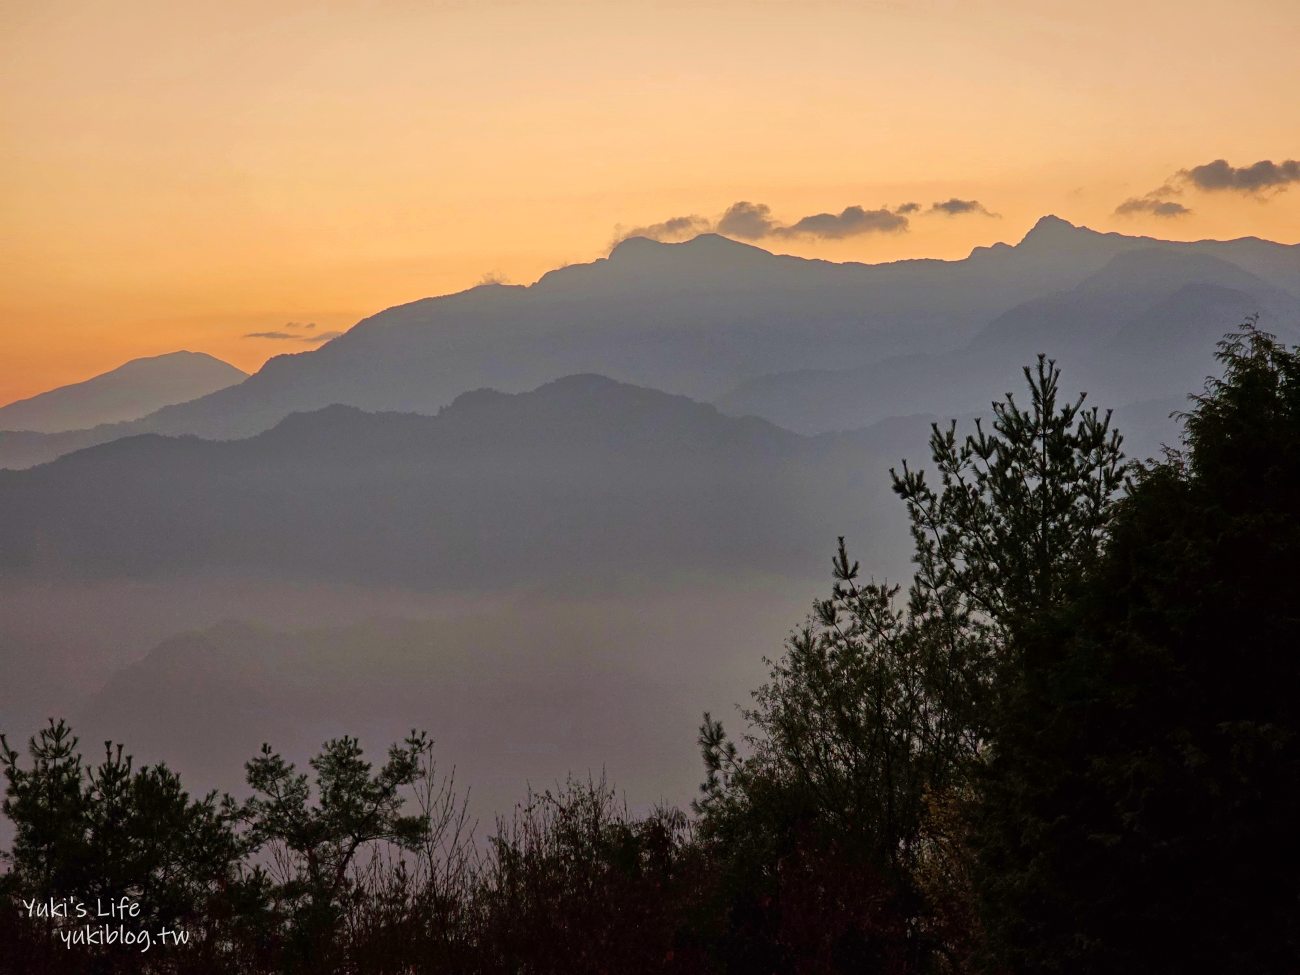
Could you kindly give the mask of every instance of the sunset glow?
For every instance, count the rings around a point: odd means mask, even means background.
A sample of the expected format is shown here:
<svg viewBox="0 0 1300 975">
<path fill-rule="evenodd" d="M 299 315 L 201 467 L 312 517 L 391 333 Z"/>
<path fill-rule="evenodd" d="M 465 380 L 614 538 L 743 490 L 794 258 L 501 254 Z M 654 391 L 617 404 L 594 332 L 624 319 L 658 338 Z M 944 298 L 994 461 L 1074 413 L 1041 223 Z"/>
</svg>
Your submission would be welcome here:
<svg viewBox="0 0 1300 975">
<path fill-rule="evenodd" d="M 463 289 L 490 275 L 525 284 L 552 267 L 602 257 L 620 231 L 687 215 L 714 221 L 735 201 L 762 203 L 786 227 L 811 214 L 917 205 L 903 230 L 867 232 L 838 239 L 773 235 L 754 242 L 769 249 L 837 260 L 964 257 L 973 246 L 1018 239 L 1045 212 L 1095 228 L 1184 240 L 1249 236 L 1300 242 L 1300 184 L 1217 189 L 1175 179 L 1172 196 L 1189 214 L 1115 213 L 1189 169 L 1224 157 L 1235 167 L 1300 156 L 1300 143 L 1280 144 L 1278 132 L 1298 133 L 1300 7 L 1291 0 L 1067 4 L 1011 0 L 870 2 L 498 2 L 202 3 L 15 0 L 0 12 L 0 101 L 6 149 L 0 160 L 4 231 L 0 246 L 0 403 L 86 377 L 132 357 L 193 348 L 253 370 L 271 355 L 313 348 L 308 338 L 246 338 L 306 322 L 318 336 L 399 302 Z M 932 205 L 952 199 L 977 201 L 989 213 L 946 214 Z"/>
</svg>

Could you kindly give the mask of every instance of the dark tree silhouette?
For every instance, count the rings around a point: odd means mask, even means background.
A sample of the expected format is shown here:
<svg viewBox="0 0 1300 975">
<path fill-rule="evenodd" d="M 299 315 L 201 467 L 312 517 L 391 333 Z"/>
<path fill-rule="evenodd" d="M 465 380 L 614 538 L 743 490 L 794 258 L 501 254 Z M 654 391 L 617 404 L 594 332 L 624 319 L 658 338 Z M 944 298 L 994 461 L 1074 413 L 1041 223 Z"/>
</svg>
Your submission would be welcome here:
<svg viewBox="0 0 1300 975">
<path fill-rule="evenodd" d="M 698 805 L 704 835 L 728 870 L 735 939 L 781 959 L 785 971 L 848 971 L 862 966 L 906 973 L 961 967 L 971 952 L 974 927 L 967 899 L 963 818 L 988 744 L 987 713 L 1003 682 L 1018 669 L 1018 633 L 1032 616 L 1062 603 L 1094 561 L 1123 468 L 1118 436 L 1099 413 L 1059 399 L 1059 370 L 1041 356 L 1036 368 L 1024 370 L 1032 405 L 1021 409 L 1010 394 L 995 406 L 991 433 L 981 426 L 960 442 L 953 426 L 933 429 L 931 447 L 939 488 L 905 464 L 893 482 L 910 515 L 918 571 L 902 604 L 898 587 L 860 582 L 842 541 L 834 561 L 835 588 L 792 639 L 744 717 L 750 726 L 745 758 L 708 714 L 700 735 L 707 777 Z"/>
<path fill-rule="evenodd" d="M 995 748 L 980 790 L 977 871 L 992 959 L 998 969 L 1020 972 L 1219 972 L 1293 973 L 1300 959 L 1300 757 L 1300 356 L 1251 326 L 1221 343 L 1222 377 L 1211 381 L 1186 415 L 1185 447 L 1136 472 L 1127 497 L 1117 505 L 1104 555 L 1079 594 L 1025 628 L 1021 676 L 1009 682 L 994 721 Z"/>
</svg>

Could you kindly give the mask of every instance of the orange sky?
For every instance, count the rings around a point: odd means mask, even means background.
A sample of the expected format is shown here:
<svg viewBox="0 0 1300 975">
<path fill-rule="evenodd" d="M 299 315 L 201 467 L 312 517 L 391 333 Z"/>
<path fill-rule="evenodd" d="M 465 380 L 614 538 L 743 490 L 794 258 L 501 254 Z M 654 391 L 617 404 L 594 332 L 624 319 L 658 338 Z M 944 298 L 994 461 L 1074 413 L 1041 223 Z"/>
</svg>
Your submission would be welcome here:
<svg viewBox="0 0 1300 975">
<path fill-rule="evenodd" d="M 1055 0 L 658 0 L 312 0 L 2 0 L 0 13 L 0 403 L 99 372 L 134 356 L 187 348 L 210 352 L 251 370 L 268 356 L 309 346 L 242 337 L 301 321 L 336 330 L 388 305 L 463 288 L 490 274 L 525 283 L 551 267 L 605 254 L 617 226 L 634 227 L 689 213 L 714 218 L 736 199 L 764 202 L 787 223 L 813 212 L 975 198 L 1001 217 L 914 215 L 908 231 L 829 242 L 781 239 L 764 247 L 839 260 L 964 255 L 973 245 L 1018 238 L 1047 211 L 1093 227 L 1185 239 L 1249 235 L 1300 241 L 1300 185 L 1268 195 L 1187 190 L 1178 199 L 1194 211 L 1179 219 L 1115 216 L 1116 204 L 1154 189 L 1179 170 L 1225 157 L 1235 165 L 1300 156 L 1300 5 L 1293 0 L 1068 3 Z"/>
</svg>

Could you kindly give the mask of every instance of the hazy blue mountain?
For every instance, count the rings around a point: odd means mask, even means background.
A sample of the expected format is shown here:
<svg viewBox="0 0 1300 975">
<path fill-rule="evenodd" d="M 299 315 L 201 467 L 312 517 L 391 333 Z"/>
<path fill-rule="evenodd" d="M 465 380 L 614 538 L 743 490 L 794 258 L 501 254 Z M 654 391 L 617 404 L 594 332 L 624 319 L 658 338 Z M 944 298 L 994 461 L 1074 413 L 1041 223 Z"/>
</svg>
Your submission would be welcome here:
<svg viewBox="0 0 1300 975">
<path fill-rule="evenodd" d="M 231 365 L 204 353 L 180 351 L 162 355 L 134 359 L 112 370 L 81 382 L 64 386 L 0 407 L 0 431 L 24 431 L 55 433 L 138 419 L 163 407 L 199 398 L 243 381 L 248 375 Z"/>
<path fill-rule="evenodd" d="M 1003 392 L 1020 387 L 1019 368 L 1043 352 L 1063 366 L 1066 388 L 1087 390 L 1096 404 L 1112 406 L 1185 395 L 1198 390 L 1212 369 L 1216 341 L 1248 315 L 1259 314 L 1261 325 L 1292 341 L 1300 338 L 1300 298 L 1234 263 L 1188 247 L 1143 247 L 1119 253 L 1074 287 L 1028 300 L 995 317 L 959 350 L 889 358 L 851 369 L 785 371 L 740 384 L 716 402 L 727 414 L 761 416 L 792 430 L 808 433 L 865 426 L 889 415 L 926 410 L 955 416 L 979 411 Z"/>
<path fill-rule="evenodd" d="M 756 419 L 736 419 L 688 399 L 585 374 L 550 383 L 528 394 L 470 391 L 436 416 L 368 413 L 343 405 L 287 418 L 271 430 L 240 442 L 143 435 L 89 448 L 32 470 L 0 472 L 0 574 L 38 579 L 169 578 L 182 573 L 232 573 L 397 586 L 465 589 L 727 570 L 797 572 L 822 563 L 836 534 L 866 529 L 889 490 L 871 430 L 847 438 L 803 438 Z"/>
<path fill-rule="evenodd" d="M 685 398 L 583 374 L 522 394 L 473 390 L 436 415 L 372 414 L 344 406 L 291 416 L 265 433 L 238 442 L 142 435 L 82 450 L 32 470 L 0 472 L 0 707 L 0 730 L 27 733 L 50 715 L 73 715 L 84 740 L 125 739 L 140 761 L 167 760 L 199 785 L 234 786 L 243 761 L 266 739 L 303 759 L 332 734 L 353 733 L 382 744 L 417 726 L 431 730 L 490 816 L 521 796 L 525 786 L 604 767 L 640 801 L 690 799 L 697 779 L 693 729 L 701 709 L 743 699 L 762 677 L 762 663 L 826 586 L 835 536 L 845 534 L 868 574 L 893 580 L 906 576 L 908 547 L 901 503 L 890 493 L 887 469 L 903 458 L 924 463 L 931 415 L 892 418 L 856 432 L 799 436 L 759 419 L 737 419 Z M 1170 429 L 1168 402 L 1128 410 L 1124 428 Z"/>
<path fill-rule="evenodd" d="M 0 686 L 2 729 L 25 733 L 50 714 L 72 714 L 85 740 L 125 739 L 139 760 L 166 760 L 201 784 L 235 785 L 241 765 L 264 739 L 304 758 L 327 737 L 347 732 L 385 743 L 414 725 L 431 730 L 488 815 L 570 771 L 606 770 L 641 801 L 690 799 L 697 781 L 693 729 L 703 708 L 741 699 L 827 580 L 836 534 L 847 534 L 875 572 L 899 576 L 906 567 L 905 531 L 884 470 L 902 454 L 917 456 L 929 419 L 909 417 L 848 435 L 807 439 L 760 420 L 724 417 L 712 405 L 582 374 L 521 394 L 473 390 L 436 415 L 369 413 L 342 406 L 289 417 L 269 431 L 239 442 L 143 435 L 82 450 L 32 470 L 0 472 L 0 672 L 22 676 Z"/>
<path fill-rule="evenodd" d="M 0 431 L 0 469 L 21 469 L 44 463 L 79 449 L 108 442 L 120 436 L 129 435 L 128 422 L 116 424 L 105 424 L 86 429 L 68 430 L 55 433 L 43 433 L 32 431 Z"/>
<path fill-rule="evenodd" d="M 1300 248 L 1251 239 L 1179 243 L 1097 232 L 1046 216 L 1018 244 L 979 248 L 963 261 L 912 260 L 875 265 L 842 264 L 769 254 L 761 249 L 709 234 L 679 245 L 627 239 L 605 259 L 552 271 L 530 287 L 485 285 L 459 294 L 417 301 L 381 312 L 316 350 L 274 358 L 245 382 L 187 403 L 170 406 L 138 421 L 43 441 L 0 437 L 0 466 L 16 467 L 47 460 L 71 449 L 136 433 L 196 434 L 216 438 L 249 436 L 273 426 L 288 415 L 339 403 L 374 411 L 434 412 L 467 390 L 486 386 L 512 392 L 530 389 L 562 375 L 589 372 L 711 401 L 775 373 L 869 368 L 885 359 L 937 354 L 966 347 L 984 327 L 1012 309 L 1070 291 L 1111 262 L 1144 250 L 1230 262 L 1278 292 L 1300 292 Z M 932 403 L 890 403 L 878 396 L 870 415 L 877 417 L 936 408 Z"/>
<path fill-rule="evenodd" d="M 759 648 L 774 648 L 807 607 L 807 597 L 788 586 L 725 590 L 714 582 L 706 592 L 607 597 L 596 600 L 562 598 L 422 620 L 373 620 L 340 627 L 281 628 L 228 622 L 167 638 L 115 674 L 75 710 L 78 729 L 91 741 L 108 737 L 129 742 L 139 761 L 162 759 L 186 771 L 188 782 L 237 788 L 243 764 L 267 740 L 302 760 L 329 737 L 353 733 L 374 747 L 400 738 L 412 727 L 426 728 L 437 740 L 439 760 L 472 789 L 477 809 L 488 818 L 523 798 L 529 782 L 542 788 L 569 774 L 606 771 L 640 803 L 665 798 L 681 804 L 694 797 L 699 778 L 694 729 L 703 710 L 743 698 L 762 673 Z"/>
</svg>

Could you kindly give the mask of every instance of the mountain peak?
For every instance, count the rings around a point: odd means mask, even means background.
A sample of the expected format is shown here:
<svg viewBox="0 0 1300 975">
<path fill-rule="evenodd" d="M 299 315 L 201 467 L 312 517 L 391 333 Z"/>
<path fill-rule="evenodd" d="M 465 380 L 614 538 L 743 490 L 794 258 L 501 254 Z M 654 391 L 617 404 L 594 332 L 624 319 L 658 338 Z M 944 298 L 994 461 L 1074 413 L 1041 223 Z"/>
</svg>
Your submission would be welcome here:
<svg viewBox="0 0 1300 975">
<path fill-rule="evenodd" d="M 654 256 L 685 261 L 694 261 L 703 258 L 711 259 L 741 256 L 750 257 L 757 255 L 770 256 L 768 252 L 759 247 L 732 239 L 719 234 L 710 232 L 701 234 L 688 240 L 679 242 L 664 242 L 641 236 L 628 237 L 615 245 L 610 254 L 610 260 L 621 260 L 631 257 Z"/>
<path fill-rule="evenodd" d="M 1031 242 L 1049 241 L 1067 239 L 1087 229 L 1075 225 L 1053 214 L 1041 216 L 1021 241 L 1019 247 Z"/>
<path fill-rule="evenodd" d="M 133 420 L 166 406 L 198 398 L 243 381 L 248 376 L 243 371 L 208 354 L 183 350 L 130 360 L 104 373 L 0 406 L 0 430 L 17 430 L 53 433 Z"/>
<path fill-rule="evenodd" d="M 592 288 L 627 287 L 658 289 L 656 278 L 665 274 L 672 277 L 674 291 L 689 282 L 695 287 L 709 287 L 717 282 L 719 273 L 751 273 L 757 268 L 767 267 L 773 255 L 764 249 L 712 233 L 706 233 L 682 242 L 664 242 L 644 236 L 627 237 L 614 245 L 608 256 L 589 263 L 571 264 L 546 273 L 529 289 L 544 293 L 573 293 Z"/>
<path fill-rule="evenodd" d="M 617 242 L 610 251 L 609 258 L 625 257 L 643 253 L 650 253 L 668 245 L 660 241 L 646 236 L 634 235 L 625 238 Z"/>
<path fill-rule="evenodd" d="M 1102 233 L 1085 226 L 1077 225 L 1055 215 L 1048 214 L 1040 218 L 1014 249 L 1022 254 L 1035 255 L 1052 259 L 1076 260 L 1110 254 L 1116 249 L 1132 243 L 1137 238 L 1127 238 L 1115 233 Z"/>
</svg>

